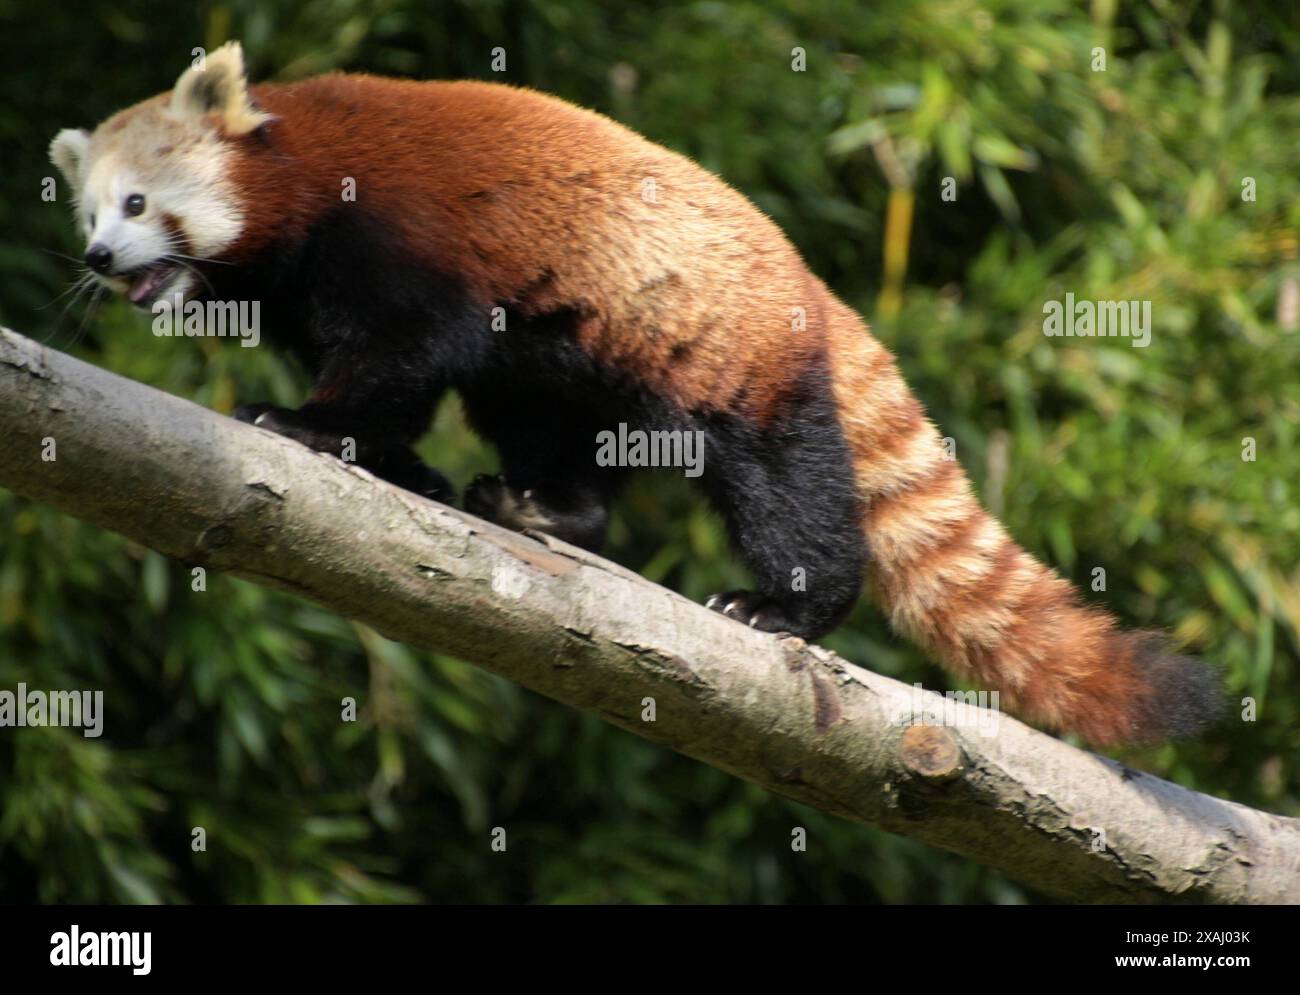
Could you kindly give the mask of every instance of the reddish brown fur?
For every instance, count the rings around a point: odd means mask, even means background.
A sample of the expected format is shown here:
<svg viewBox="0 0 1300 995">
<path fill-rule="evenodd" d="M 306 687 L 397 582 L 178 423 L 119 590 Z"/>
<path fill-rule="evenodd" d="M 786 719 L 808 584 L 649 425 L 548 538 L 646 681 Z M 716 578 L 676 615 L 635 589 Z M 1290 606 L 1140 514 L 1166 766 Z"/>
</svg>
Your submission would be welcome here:
<svg viewBox="0 0 1300 995">
<path fill-rule="evenodd" d="M 736 410 L 762 421 L 774 410 L 795 373 L 825 354 L 825 328 L 819 312 L 822 290 L 778 229 L 735 191 L 682 157 L 650 143 L 600 115 L 534 92 L 475 82 L 423 83 L 334 75 L 286 86 L 264 85 L 251 90 L 256 104 L 278 117 L 275 143 L 289 153 L 278 165 L 261 151 L 256 133 L 236 139 L 247 149 L 234 174 L 251 214 L 244 239 L 229 256 L 246 259 L 271 235 L 300 233 L 340 199 L 344 177 L 357 180 L 357 201 L 395 222 L 430 266 L 458 274 L 485 306 L 504 300 L 537 314 L 570 307 L 582 314 L 581 342 L 593 358 L 633 372 L 682 408 Z M 337 107 L 345 100 L 363 109 L 365 129 L 358 129 Z M 807 309 L 807 329 L 792 333 L 792 308 Z M 643 198 L 646 180 L 656 184 L 656 202 Z M 735 348 L 742 331 L 746 348 Z"/>
</svg>

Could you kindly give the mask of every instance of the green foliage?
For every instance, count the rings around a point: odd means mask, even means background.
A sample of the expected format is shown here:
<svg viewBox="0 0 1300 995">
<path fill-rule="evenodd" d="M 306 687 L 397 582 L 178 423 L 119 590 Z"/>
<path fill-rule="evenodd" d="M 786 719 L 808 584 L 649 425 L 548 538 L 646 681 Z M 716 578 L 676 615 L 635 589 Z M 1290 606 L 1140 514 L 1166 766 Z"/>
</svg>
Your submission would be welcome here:
<svg viewBox="0 0 1300 995">
<path fill-rule="evenodd" d="M 1130 624 L 1168 627 L 1181 645 L 1221 664 L 1232 695 L 1257 700 L 1258 722 L 1230 721 L 1201 741 L 1129 755 L 1128 760 L 1201 790 L 1286 814 L 1300 815 L 1300 421 L 1297 230 L 1300 226 L 1298 33 L 1288 6 L 993 0 L 918 0 L 641 4 L 315 0 L 291 6 L 243 0 L 203 5 L 90 3 L 76 20 L 0 2 L 0 41 L 10 97 L 0 112 L 7 196 L 0 204 L 0 320 L 113 370 L 226 412 L 238 401 L 301 399 L 303 376 L 267 352 L 217 343 L 163 345 L 125 305 L 111 304 L 85 323 L 79 305 L 59 315 L 71 265 L 44 250 L 79 253 L 65 205 L 40 199 L 49 137 L 170 86 L 195 46 L 242 38 L 255 76 L 292 78 L 339 67 L 421 77 L 490 77 L 490 49 L 506 48 L 510 82 L 538 87 L 606 112 L 728 178 L 781 224 L 817 272 L 874 323 L 994 509 L 1025 545 L 1090 590 L 1095 567 L 1106 570 L 1105 600 Z M 39 506 L 0 493 L 0 688 L 103 688 L 107 715 L 101 740 L 66 729 L 0 729 L 0 897 L 7 901 L 234 902 L 1024 901 L 1031 897 L 996 875 L 909 842 L 837 822 L 553 704 L 456 660 L 414 652 L 294 599 L 214 575 L 197 594 L 189 568 Z M 618 507 L 609 551 L 614 558 L 694 598 L 743 580 L 716 522 L 678 477 L 645 477 Z M 1044 337 L 1042 305 L 1069 292 L 1081 299 L 1152 300 L 1152 345 Z M 903 680 L 948 683 L 863 606 L 828 642 L 847 656 Z M 421 449 L 462 484 L 494 463 L 450 401 Z M 808 828 L 808 852 L 790 852 L 792 827 Z M 493 826 L 508 828 L 507 853 L 488 848 Z M 357 699 L 358 722 L 339 721 L 345 697 Z M 193 827 L 206 829 L 207 852 L 190 849 Z M 807 72 L 791 71 L 793 48 L 806 50 Z M 940 198 L 944 178 L 956 180 L 956 202 Z M 1243 438 L 1255 439 L 1257 460 L 1242 461 Z"/>
</svg>

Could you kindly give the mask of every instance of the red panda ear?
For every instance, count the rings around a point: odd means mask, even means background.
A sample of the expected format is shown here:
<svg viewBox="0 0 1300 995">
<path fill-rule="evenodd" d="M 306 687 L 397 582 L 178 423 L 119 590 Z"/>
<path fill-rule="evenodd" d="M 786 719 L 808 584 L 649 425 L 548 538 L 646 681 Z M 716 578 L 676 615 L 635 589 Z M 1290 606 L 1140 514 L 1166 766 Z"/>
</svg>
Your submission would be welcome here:
<svg viewBox="0 0 1300 995">
<path fill-rule="evenodd" d="M 80 184 L 81 170 L 90 144 L 90 133 L 84 129 L 63 129 L 54 138 L 49 148 L 50 159 L 74 188 Z"/>
<path fill-rule="evenodd" d="M 230 41 L 206 56 L 200 55 L 197 61 L 180 76 L 173 90 L 170 107 L 173 113 L 182 116 L 219 115 L 228 134 L 241 135 L 250 132 L 271 119 L 271 115 L 257 109 L 249 99 L 242 49 L 238 42 Z"/>
</svg>

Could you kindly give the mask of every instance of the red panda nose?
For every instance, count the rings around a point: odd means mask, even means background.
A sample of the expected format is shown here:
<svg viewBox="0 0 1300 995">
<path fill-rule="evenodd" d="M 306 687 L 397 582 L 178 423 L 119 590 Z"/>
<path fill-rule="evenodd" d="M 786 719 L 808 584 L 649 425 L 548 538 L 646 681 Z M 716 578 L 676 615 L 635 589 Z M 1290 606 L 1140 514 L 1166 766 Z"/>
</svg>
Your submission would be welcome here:
<svg viewBox="0 0 1300 995">
<path fill-rule="evenodd" d="M 113 256 L 112 251 L 102 244 L 97 243 L 89 247 L 84 257 L 86 264 L 94 271 L 101 274 L 106 273 L 111 265 Z"/>
</svg>

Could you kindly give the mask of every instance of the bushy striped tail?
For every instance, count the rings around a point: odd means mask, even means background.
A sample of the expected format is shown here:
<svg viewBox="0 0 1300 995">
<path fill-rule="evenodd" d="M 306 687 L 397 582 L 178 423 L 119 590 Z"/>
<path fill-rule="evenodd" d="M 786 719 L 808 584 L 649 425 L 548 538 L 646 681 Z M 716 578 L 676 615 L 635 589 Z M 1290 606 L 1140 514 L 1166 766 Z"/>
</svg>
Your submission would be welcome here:
<svg viewBox="0 0 1300 995">
<path fill-rule="evenodd" d="M 872 560 L 869 581 L 893 628 L 962 678 L 999 691 L 1001 702 L 1011 711 L 1051 728 L 1077 733 L 1095 745 L 1150 743 L 1197 732 L 1222 715 L 1223 697 L 1217 673 L 1201 661 L 1171 653 L 1159 633 L 1121 630 L 1108 611 L 1084 604 L 1075 587 L 1021 549 L 979 504 L 967 479 L 904 382 L 891 355 L 871 337 L 855 314 L 835 301 L 830 323 L 836 394 L 866 510 L 864 526 Z"/>
</svg>

